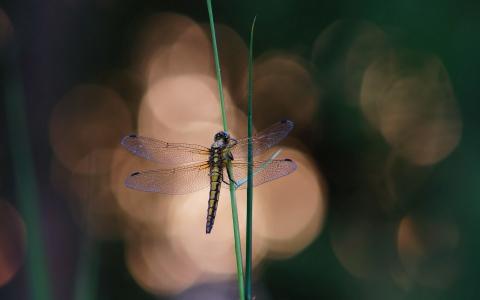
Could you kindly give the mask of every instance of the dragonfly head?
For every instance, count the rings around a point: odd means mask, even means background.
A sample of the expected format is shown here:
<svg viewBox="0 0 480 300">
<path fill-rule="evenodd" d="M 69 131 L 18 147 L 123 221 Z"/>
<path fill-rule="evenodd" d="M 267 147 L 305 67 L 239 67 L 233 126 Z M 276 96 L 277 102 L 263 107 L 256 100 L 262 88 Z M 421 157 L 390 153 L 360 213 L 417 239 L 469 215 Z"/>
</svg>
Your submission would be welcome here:
<svg viewBox="0 0 480 300">
<path fill-rule="evenodd" d="M 217 142 L 223 143 L 224 144 L 228 144 L 229 138 L 230 140 L 230 136 L 227 132 L 223 131 L 219 131 L 221 132 L 216 133 L 214 137 L 214 141 Z"/>
</svg>

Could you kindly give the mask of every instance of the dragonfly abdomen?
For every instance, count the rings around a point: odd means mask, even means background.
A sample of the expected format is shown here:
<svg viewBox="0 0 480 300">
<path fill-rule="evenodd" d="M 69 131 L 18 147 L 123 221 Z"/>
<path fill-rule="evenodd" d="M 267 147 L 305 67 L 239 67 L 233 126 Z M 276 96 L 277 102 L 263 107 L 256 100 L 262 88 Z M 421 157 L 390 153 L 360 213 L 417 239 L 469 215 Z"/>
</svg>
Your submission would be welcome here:
<svg viewBox="0 0 480 300">
<path fill-rule="evenodd" d="M 217 209 L 219 198 L 221 185 L 223 178 L 223 165 L 220 152 L 216 151 L 212 153 L 210 160 L 210 189 L 208 206 L 206 228 L 206 233 L 210 233 L 213 227 Z"/>
</svg>

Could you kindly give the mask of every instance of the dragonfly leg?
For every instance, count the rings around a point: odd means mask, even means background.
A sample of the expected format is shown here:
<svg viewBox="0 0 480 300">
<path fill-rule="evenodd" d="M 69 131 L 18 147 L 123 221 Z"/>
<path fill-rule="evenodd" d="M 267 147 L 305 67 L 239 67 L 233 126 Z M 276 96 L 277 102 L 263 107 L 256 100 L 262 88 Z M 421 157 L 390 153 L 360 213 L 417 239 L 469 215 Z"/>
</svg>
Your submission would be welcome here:
<svg viewBox="0 0 480 300">
<path fill-rule="evenodd" d="M 227 168 L 227 174 L 229 178 L 229 181 L 231 181 L 227 184 L 230 184 L 230 182 L 233 182 L 235 186 L 238 186 L 237 182 L 233 179 L 233 174 L 231 174 L 231 172 L 230 168 Z"/>
<path fill-rule="evenodd" d="M 229 145 L 230 143 L 229 147 L 233 147 L 233 146 L 237 145 L 238 141 L 236 139 L 232 138 L 230 138 L 230 142 Z"/>
<path fill-rule="evenodd" d="M 238 184 L 235 180 L 231 180 L 227 182 L 228 181 L 222 180 L 224 184 L 225 182 L 226 185 L 230 185 L 231 182 L 233 182 L 233 183 L 237 189 L 238 186 Z"/>
</svg>

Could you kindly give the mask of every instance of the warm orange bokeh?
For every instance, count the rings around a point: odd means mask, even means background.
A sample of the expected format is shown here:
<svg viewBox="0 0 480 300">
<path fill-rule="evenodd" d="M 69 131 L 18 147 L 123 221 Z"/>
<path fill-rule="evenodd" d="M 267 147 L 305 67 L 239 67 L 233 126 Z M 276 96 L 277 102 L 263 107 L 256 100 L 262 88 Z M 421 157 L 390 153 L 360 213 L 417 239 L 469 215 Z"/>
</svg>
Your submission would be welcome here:
<svg viewBox="0 0 480 300">
<path fill-rule="evenodd" d="M 418 216 L 409 215 L 403 218 L 398 228 L 397 245 L 400 258 L 406 273 L 413 280 L 425 286 L 436 288 L 446 288 L 451 285 L 457 276 L 459 271 L 458 250 L 460 239 L 460 233 L 458 228 L 454 222 L 443 219 L 422 218 Z"/>
<path fill-rule="evenodd" d="M 373 221 L 371 217 L 353 214 L 342 217 L 338 217 L 333 223 L 330 233 L 330 240 L 333 252 L 341 264 L 349 273 L 358 278 L 367 279 L 379 279 L 389 274 L 392 260 L 389 256 L 390 251 L 384 245 L 385 238 L 390 234 L 395 233 L 391 230 L 391 225 L 377 221 Z M 387 250 L 381 251 L 385 248 Z"/>
<path fill-rule="evenodd" d="M 14 207 L 9 204 L 8 202 L 0 200 L 0 287 L 8 283 L 12 279 L 23 264 L 26 244 L 26 230 L 25 225 L 21 217 Z"/>
<path fill-rule="evenodd" d="M 264 239 L 269 251 L 269 257 L 289 257 L 306 247 L 320 232 L 325 221 L 327 205 L 326 200 L 326 187 L 320 173 L 311 158 L 299 151 L 287 147 L 282 153 L 282 157 L 287 157 L 295 161 L 298 168 L 293 174 L 256 188 L 254 193 L 255 199 L 254 209 L 259 212 L 255 217 L 255 231 Z"/>
<path fill-rule="evenodd" d="M 319 92 L 308 69 L 305 61 L 299 57 L 294 55 L 273 52 L 269 54 L 265 54 L 261 56 L 255 61 L 254 68 L 254 89 L 253 87 L 254 108 L 253 119 L 256 120 L 256 125 L 260 128 L 266 127 L 288 116 L 295 124 L 296 128 L 301 130 L 311 126 L 313 118 L 318 108 L 318 99 Z M 246 97 L 240 99 L 236 99 L 239 103 L 240 107 L 246 108 Z M 246 73 L 243 80 L 245 80 L 243 86 L 246 86 Z"/>
<path fill-rule="evenodd" d="M 0 47 L 2 47 L 6 44 L 7 44 L 13 34 L 13 27 L 9 17 L 4 10 L 0 8 Z"/>
<path fill-rule="evenodd" d="M 385 139 L 397 153 L 414 164 L 423 165 L 431 165 L 441 160 L 454 150 L 460 140 L 462 128 L 462 122 L 453 91 L 446 70 L 438 58 L 409 51 L 398 51 L 391 51 L 371 64 L 366 71 L 362 87 L 361 98 L 362 109 L 366 117 L 374 127 L 378 129 Z"/>
<path fill-rule="evenodd" d="M 131 131 L 132 125 L 131 115 L 123 101 L 117 93 L 108 88 L 96 85 L 83 85 L 75 88 L 64 96 L 57 104 L 53 110 L 50 122 L 50 140 L 55 157 L 67 168 L 75 173 L 91 174 L 105 173 L 109 171 L 111 158 L 114 149 L 118 144 L 122 136 Z"/>
<path fill-rule="evenodd" d="M 213 62 L 209 37 L 202 27 L 188 17 L 172 13 L 163 13 L 152 17 L 145 22 L 144 29 L 140 35 L 135 53 L 135 61 L 138 65 L 138 69 L 148 86 L 163 78 L 188 74 L 214 76 Z"/>
<path fill-rule="evenodd" d="M 162 168 L 156 164 L 134 156 L 118 145 L 122 136 L 134 131 L 141 135 L 170 142 L 192 143 L 210 147 L 215 133 L 223 129 L 218 91 L 213 65 L 209 28 L 181 15 L 167 13 L 152 17 L 147 21 L 134 53 L 136 64 L 134 68 L 121 74 L 121 80 L 143 90 L 133 92 L 143 96 L 126 102 L 111 87 L 90 85 L 76 87 L 59 102 L 53 111 L 50 126 L 51 143 L 56 157 L 52 164 L 51 178 L 56 189 L 70 199 L 74 214 L 82 225 L 97 238 L 123 237 L 126 242 L 126 263 L 132 275 L 141 286 L 152 293 L 163 294 L 177 293 L 197 283 L 233 278 L 236 271 L 229 190 L 222 190 L 214 228 L 211 234 L 205 235 L 208 189 L 185 195 L 171 196 L 126 189 L 124 179 L 133 171 Z M 298 170 L 289 176 L 255 189 L 254 226 L 254 267 L 258 266 L 265 258 L 286 258 L 294 255 L 306 247 L 321 232 L 326 214 L 326 188 L 320 172 L 311 158 L 299 150 L 288 148 L 281 155 L 297 162 Z M 306 64 L 300 57 L 273 52 L 258 59 L 255 64 L 255 124 L 259 130 L 290 116 L 300 130 L 310 126 L 317 108 L 318 91 Z M 224 80 L 225 108 L 228 119 L 229 133 L 240 139 L 246 135 L 246 118 L 245 113 L 247 48 L 242 39 L 230 27 L 218 26 L 218 35 Z M 237 191 L 237 200 L 242 243 L 245 244 L 246 192 Z M 126 94 L 133 95 L 129 89 Z"/>
<path fill-rule="evenodd" d="M 360 98 L 360 91 L 365 72 L 368 66 L 377 58 L 382 55 L 391 47 L 388 36 L 375 24 L 371 22 L 363 20 L 355 20 L 341 19 L 334 22 L 324 29 L 316 39 L 313 46 L 312 53 L 312 59 L 317 68 L 319 81 L 329 95 L 338 95 L 342 100 L 351 105 L 358 105 Z"/>
</svg>

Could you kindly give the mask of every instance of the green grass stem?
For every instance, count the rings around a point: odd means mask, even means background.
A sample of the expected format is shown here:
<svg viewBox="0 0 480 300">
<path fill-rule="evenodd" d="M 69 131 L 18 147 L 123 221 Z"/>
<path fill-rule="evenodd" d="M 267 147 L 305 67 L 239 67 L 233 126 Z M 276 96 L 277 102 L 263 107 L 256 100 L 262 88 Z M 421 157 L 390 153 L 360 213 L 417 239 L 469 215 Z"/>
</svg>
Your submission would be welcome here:
<svg viewBox="0 0 480 300">
<path fill-rule="evenodd" d="M 35 175 L 34 164 L 31 148 L 29 135 L 27 118 L 25 110 L 25 100 L 23 92 L 23 87 L 17 67 L 12 63 L 16 61 L 13 48 L 11 54 L 7 59 L 11 62 L 4 79 L 5 95 L 4 99 L 9 141 L 12 159 L 13 171 L 15 180 L 16 196 L 18 200 L 20 214 L 21 214 L 25 221 L 27 235 L 26 264 L 30 290 L 28 293 L 29 299 L 36 300 L 48 300 L 52 299 L 50 279 L 44 246 L 42 239 L 40 210 L 39 209 L 39 200 L 37 183 Z"/>
<path fill-rule="evenodd" d="M 253 213 L 253 147 L 252 143 L 253 129 L 253 74 L 253 36 L 256 18 L 255 16 L 252 25 L 250 35 L 248 67 L 248 97 L 247 120 L 248 148 L 247 157 L 248 161 L 247 176 L 247 205 L 246 228 L 246 269 L 245 286 L 246 300 L 252 300 L 252 249 L 253 248 L 252 241 Z"/>
<path fill-rule="evenodd" d="M 76 278 L 74 284 L 74 300 L 96 300 L 97 298 L 98 279 L 99 273 L 99 258 L 98 247 L 93 238 L 87 235 L 84 240 L 81 255 L 77 269 Z"/>
<path fill-rule="evenodd" d="M 239 300 L 245 300 L 244 282 L 243 265 L 238 217 L 238 213 L 236 201 L 235 186 L 232 181 L 230 184 L 230 193 L 233 225 L 235 249 L 236 262 L 237 276 L 237 280 L 239 292 Z M 228 128 L 225 109 L 223 87 L 221 76 L 221 71 L 216 39 L 215 29 L 213 15 L 211 0 L 206 0 L 208 9 L 212 40 L 212 45 L 214 57 L 217 81 L 219 93 L 222 118 L 224 131 L 228 132 Z M 229 170 L 229 174 L 233 174 L 231 171 L 232 167 L 229 161 L 226 166 Z"/>
<path fill-rule="evenodd" d="M 74 295 L 73 300 L 96 300 L 98 292 L 99 262 L 100 259 L 98 246 L 90 231 L 90 227 L 87 225 L 82 242 L 81 255 L 77 266 L 77 270 L 74 282 Z M 89 176 L 87 189 L 85 189 L 86 197 L 93 200 L 95 185 L 95 180 L 93 176 Z M 90 171 L 95 174 L 97 173 L 97 160 L 95 156 L 89 156 L 88 161 Z"/>
<path fill-rule="evenodd" d="M 214 22 L 213 15 L 211 0 L 207 0 L 207 5 L 209 16 L 209 20 L 211 32 L 212 40 L 212 44 L 214 59 L 216 73 L 218 89 L 219 93 L 221 110 L 222 120 L 224 131 L 228 132 L 228 127 L 224 102 L 223 84 L 222 83 L 221 70 L 218 52 L 217 44 L 216 39 L 216 35 Z"/>
</svg>

